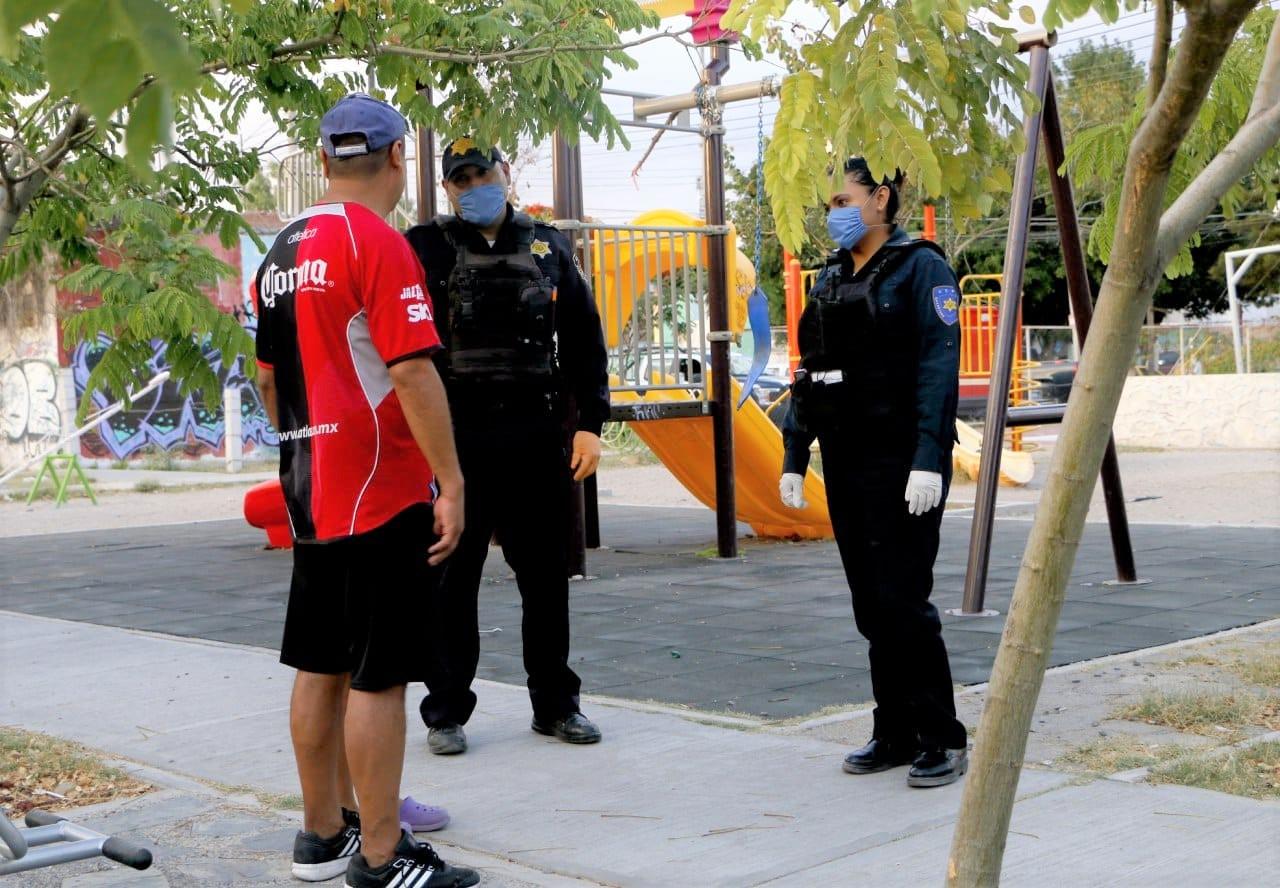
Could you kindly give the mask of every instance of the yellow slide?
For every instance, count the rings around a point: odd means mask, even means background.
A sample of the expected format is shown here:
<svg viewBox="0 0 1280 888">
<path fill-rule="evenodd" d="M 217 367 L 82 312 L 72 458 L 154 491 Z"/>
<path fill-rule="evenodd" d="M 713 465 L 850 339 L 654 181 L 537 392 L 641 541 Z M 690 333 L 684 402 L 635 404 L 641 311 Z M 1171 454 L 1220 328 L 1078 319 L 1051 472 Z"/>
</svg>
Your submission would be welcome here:
<svg viewBox="0 0 1280 888">
<path fill-rule="evenodd" d="M 783 443 L 780 431 L 752 398 L 734 413 L 735 474 L 737 518 L 749 524 L 760 537 L 819 539 L 832 537 L 823 482 L 811 469 L 806 475 L 804 491 L 807 508 L 793 511 L 780 502 L 778 483 L 782 473 Z M 683 485 L 706 506 L 715 508 L 714 456 L 712 423 L 707 419 L 668 419 L 632 423 L 632 428 Z M 641 403 L 652 401 L 690 400 L 694 397 L 684 390 L 651 392 L 644 398 L 633 392 L 614 392 L 613 399 L 618 403 Z M 739 395 L 740 385 L 734 380 L 734 403 Z"/>
<path fill-rule="evenodd" d="M 957 442 L 953 451 L 953 464 L 956 469 L 964 472 L 975 481 L 978 476 L 982 444 L 982 434 L 962 421 L 956 420 Z M 1009 486 L 1021 486 L 1027 484 L 1034 476 L 1034 464 L 1030 453 L 1023 451 L 1013 451 L 1006 448 L 1002 452 L 1000 464 L 1000 483 Z"/>
<path fill-rule="evenodd" d="M 804 493 L 808 506 L 796 511 L 781 504 L 778 487 L 782 469 L 783 445 L 780 431 L 752 398 L 734 413 L 735 475 L 738 520 L 748 523 L 759 537 L 828 539 L 832 534 L 823 481 L 811 469 L 806 475 Z M 647 277 L 675 270 L 666 266 L 673 239 L 664 238 L 661 250 L 655 238 L 615 243 L 596 238 L 593 244 L 594 287 L 610 349 L 616 346 L 634 303 L 633 286 L 643 286 Z M 687 489 L 710 509 L 715 507 L 713 432 L 709 419 L 667 419 L 631 423 L 634 431 Z M 746 301 L 756 285 L 752 263 L 740 250 L 729 264 L 732 283 L 729 311 L 730 329 L 739 334 L 746 320 Z M 957 420 L 958 445 L 955 450 L 955 464 L 976 478 L 982 435 Z M 1004 451 L 1001 478 L 1004 483 L 1023 484 L 1030 480 L 1033 468 L 1029 454 Z M 655 210 L 635 218 L 634 225 L 673 227 L 701 226 L 703 221 L 675 210 Z M 685 390 L 663 390 L 642 395 L 629 391 L 613 391 L 612 398 L 616 404 L 692 400 L 694 396 Z M 677 259 L 688 261 L 697 244 L 696 237 L 675 237 Z M 732 403 L 736 403 L 741 387 L 735 379 Z"/>
</svg>

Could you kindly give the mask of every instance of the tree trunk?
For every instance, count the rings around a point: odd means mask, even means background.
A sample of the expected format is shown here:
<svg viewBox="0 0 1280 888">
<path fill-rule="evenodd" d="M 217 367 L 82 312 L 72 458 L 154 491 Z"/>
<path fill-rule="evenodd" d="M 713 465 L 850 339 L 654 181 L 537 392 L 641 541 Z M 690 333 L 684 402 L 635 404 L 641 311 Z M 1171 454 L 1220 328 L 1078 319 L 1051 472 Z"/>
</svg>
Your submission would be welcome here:
<svg viewBox="0 0 1280 888">
<path fill-rule="evenodd" d="M 0 250 L 3 250 L 16 224 L 31 202 L 42 190 L 49 176 L 61 163 L 78 138 L 89 129 L 92 120 L 77 106 L 60 132 L 39 156 L 39 163 L 29 176 L 14 185 L 11 195 L 7 195 L 0 208 Z"/>
<path fill-rule="evenodd" d="M 1158 96 L 1135 135 L 1127 161 L 1110 264 L 1102 283 L 1095 313 L 1020 570 L 976 738 L 974 764 L 968 777 L 948 865 L 947 886 L 997 886 L 1028 734 L 1074 559 L 1114 418 L 1144 318 L 1164 267 L 1157 245 L 1166 188 L 1173 159 L 1200 107 L 1234 35 L 1255 2 L 1187 3 L 1187 26 Z"/>
</svg>

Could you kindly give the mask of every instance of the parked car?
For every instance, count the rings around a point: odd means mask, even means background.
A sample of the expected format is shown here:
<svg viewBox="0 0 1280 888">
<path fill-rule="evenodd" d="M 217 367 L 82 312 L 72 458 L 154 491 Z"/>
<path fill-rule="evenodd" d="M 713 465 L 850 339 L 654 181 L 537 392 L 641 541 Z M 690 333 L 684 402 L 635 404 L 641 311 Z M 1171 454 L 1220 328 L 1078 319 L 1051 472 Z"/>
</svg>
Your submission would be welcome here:
<svg viewBox="0 0 1280 888">
<path fill-rule="evenodd" d="M 1040 385 L 1030 391 L 1030 401 L 1039 404 L 1058 404 L 1066 402 L 1076 373 L 1076 362 L 1054 362 L 1035 369 L 1032 376 Z"/>
</svg>

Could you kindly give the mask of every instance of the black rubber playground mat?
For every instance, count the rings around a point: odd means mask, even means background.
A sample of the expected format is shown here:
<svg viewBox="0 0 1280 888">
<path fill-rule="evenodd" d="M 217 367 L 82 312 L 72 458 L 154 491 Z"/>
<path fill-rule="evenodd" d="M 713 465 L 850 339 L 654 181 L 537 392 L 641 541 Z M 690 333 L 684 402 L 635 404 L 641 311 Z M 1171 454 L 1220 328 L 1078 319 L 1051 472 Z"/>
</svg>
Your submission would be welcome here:
<svg viewBox="0 0 1280 888">
<path fill-rule="evenodd" d="M 714 541 L 714 516 L 705 510 L 602 506 L 603 549 L 588 552 L 589 579 L 572 582 L 573 666 L 583 678 L 583 691 L 783 718 L 871 698 L 865 646 L 857 634 L 834 544 L 743 541 L 740 558 L 726 562 L 706 556 Z M 226 521 L 0 539 L 0 609 L 273 648 L 279 643 L 291 566 L 289 552 L 263 550 L 264 535 L 239 521 Z M 1106 525 L 1089 525 L 1081 545 L 1053 651 L 1055 665 L 1142 648 L 1280 617 L 1280 529 L 1133 525 L 1138 571 L 1153 582 L 1139 586 L 1105 585 L 1114 573 Z M 522 685 L 519 591 L 498 550 L 491 550 L 481 594 L 482 678 Z M 954 677 L 961 684 L 987 680 L 1003 623 L 1001 618 L 944 618 Z M 1000 519 L 993 542 L 987 606 L 1005 612 L 1031 522 Z M 945 519 L 933 600 L 940 609 L 959 607 L 970 522 L 956 515 Z"/>
</svg>

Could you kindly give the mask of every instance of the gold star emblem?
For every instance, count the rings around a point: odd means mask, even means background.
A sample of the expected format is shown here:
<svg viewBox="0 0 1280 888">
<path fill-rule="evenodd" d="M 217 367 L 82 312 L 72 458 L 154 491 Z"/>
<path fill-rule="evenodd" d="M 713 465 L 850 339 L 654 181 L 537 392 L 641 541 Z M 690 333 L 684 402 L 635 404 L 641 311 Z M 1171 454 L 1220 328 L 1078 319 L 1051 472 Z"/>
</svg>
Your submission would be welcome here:
<svg viewBox="0 0 1280 888">
<path fill-rule="evenodd" d="M 462 137 L 455 140 L 450 147 L 450 153 L 454 155 L 462 155 L 472 150 L 476 150 L 478 146 L 470 137 Z"/>
<path fill-rule="evenodd" d="M 541 240 L 534 240 L 530 247 L 530 252 L 534 255 L 540 257 L 544 257 L 550 254 L 550 248 L 548 242 Z"/>
<path fill-rule="evenodd" d="M 944 308 L 949 311 L 954 311 L 957 307 L 957 303 L 955 299 L 949 298 L 942 304 Z"/>
</svg>

